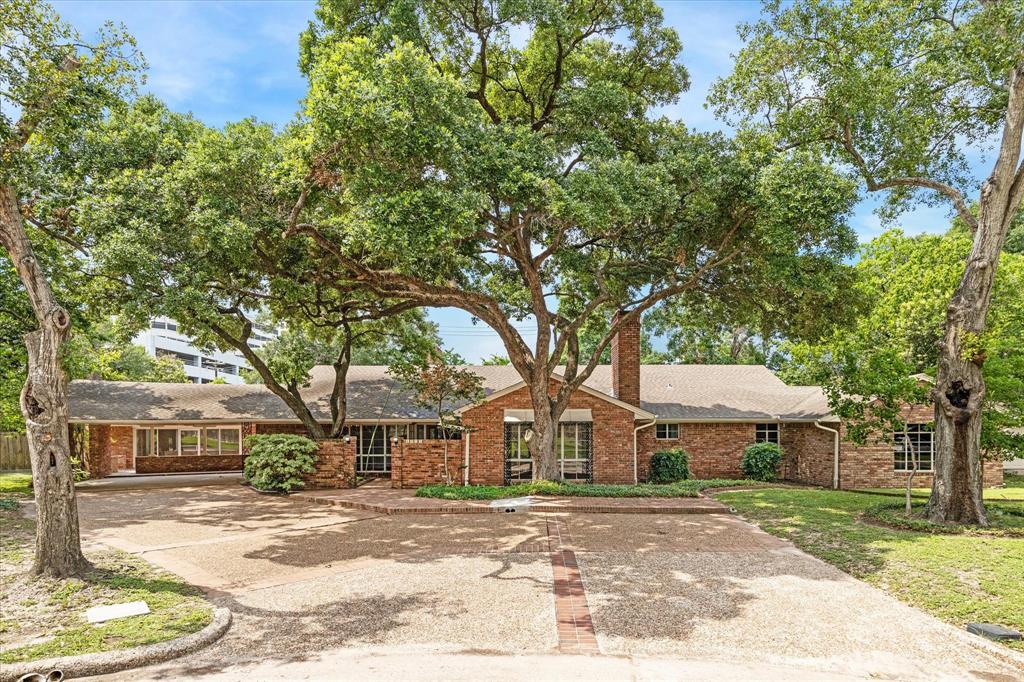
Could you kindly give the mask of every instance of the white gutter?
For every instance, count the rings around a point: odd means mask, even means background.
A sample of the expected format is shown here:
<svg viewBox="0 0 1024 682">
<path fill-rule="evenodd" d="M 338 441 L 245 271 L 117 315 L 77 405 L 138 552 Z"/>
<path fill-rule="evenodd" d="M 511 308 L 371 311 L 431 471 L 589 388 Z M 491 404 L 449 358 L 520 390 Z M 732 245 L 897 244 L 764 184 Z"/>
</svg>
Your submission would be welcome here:
<svg viewBox="0 0 1024 682">
<path fill-rule="evenodd" d="M 833 489 L 839 489 L 839 480 L 840 434 L 838 430 L 823 426 L 820 422 L 820 420 L 816 420 L 813 425 L 817 428 L 834 434 L 834 446 L 833 469 Z"/>
<path fill-rule="evenodd" d="M 469 483 L 470 446 L 470 441 L 471 431 L 465 431 L 464 458 L 464 466 L 463 485 L 468 487 Z"/>
<path fill-rule="evenodd" d="M 634 428 L 633 435 L 633 472 L 634 484 L 638 484 L 638 432 L 655 424 L 657 420 L 653 419 L 651 422 Z"/>
</svg>

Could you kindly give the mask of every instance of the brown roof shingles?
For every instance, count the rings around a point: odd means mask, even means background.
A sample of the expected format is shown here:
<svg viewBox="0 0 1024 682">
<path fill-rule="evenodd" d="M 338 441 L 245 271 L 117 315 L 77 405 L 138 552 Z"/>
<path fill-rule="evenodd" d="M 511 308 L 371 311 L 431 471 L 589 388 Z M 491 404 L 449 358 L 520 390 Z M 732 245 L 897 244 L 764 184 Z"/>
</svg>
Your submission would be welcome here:
<svg viewBox="0 0 1024 682">
<path fill-rule="evenodd" d="M 641 407 L 665 420 L 721 421 L 726 420 L 806 420 L 830 418 L 824 394 L 819 387 L 788 386 L 765 367 L 746 365 L 645 365 L 641 367 Z M 283 402 L 262 385 L 172 384 L 95 381 L 72 381 L 69 392 L 71 421 L 78 422 L 193 421 L 237 422 L 242 421 L 296 421 L 295 416 Z M 355 421 L 381 420 L 431 419 L 431 411 L 416 404 L 412 393 L 388 374 L 384 366 L 352 366 L 348 376 L 348 418 Z M 330 418 L 329 398 L 333 381 L 333 368 L 321 365 L 313 369 L 310 385 L 301 391 L 314 416 L 327 422 Z M 513 366 L 470 366 L 482 379 L 485 396 L 522 382 Z M 599 366 L 586 383 L 588 387 L 611 396 L 611 367 Z"/>
</svg>

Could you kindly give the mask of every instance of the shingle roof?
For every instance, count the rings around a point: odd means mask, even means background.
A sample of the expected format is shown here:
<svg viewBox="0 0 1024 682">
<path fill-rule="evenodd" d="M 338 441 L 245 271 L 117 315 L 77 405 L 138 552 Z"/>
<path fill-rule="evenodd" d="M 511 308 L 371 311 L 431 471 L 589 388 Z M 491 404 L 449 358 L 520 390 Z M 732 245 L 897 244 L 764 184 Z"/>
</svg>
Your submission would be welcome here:
<svg viewBox="0 0 1024 682">
<path fill-rule="evenodd" d="M 788 386 L 765 367 L 744 365 L 645 365 L 641 367 L 641 408 L 667 420 L 804 420 L 826 418 L 830 415 L 824 395 L 819 387 Z M 283 402 L 263 385 L 185 384 L 91 381 L 71 381 L 69 396 L 71 421 L 79 422 L 186 421 L 295 421 L 295 416 Z M 354 420 L 401 419 L 431 419 L 431 411 L 415 404 L 412 393 L 389 375 L 385 366 L 352 366 L 348 376 L 348 418 Z M 313 370 L 310 385 L 301 391 L 315 418 L 330 421 L 329 398 L 333 382 L 333 368 L 320 365 Z M 482 379 L 485 396 L 522 382 L 514 367 L 507 366 L 470 366 Z M 585 385 L 595 390 L 612 395 L 611 367 L 606 365 L 597 367 Z"/>
</svg>

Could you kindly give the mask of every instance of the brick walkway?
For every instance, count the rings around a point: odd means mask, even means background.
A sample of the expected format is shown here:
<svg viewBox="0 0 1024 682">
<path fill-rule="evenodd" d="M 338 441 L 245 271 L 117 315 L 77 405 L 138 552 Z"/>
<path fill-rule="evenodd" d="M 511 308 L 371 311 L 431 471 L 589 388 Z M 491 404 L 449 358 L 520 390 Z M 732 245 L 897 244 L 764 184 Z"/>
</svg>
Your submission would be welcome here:
<svg viewBox="0 0 1024 682">
<path fill-rule="evenodd" d="M 560 653 L 573 654 L 600 654 L 584 585 L 574 551 L 570 549 L 571 541 L 568 525 L 562 519 L 552 519 L 547 522 L 547 528 L 554 582 L 555 610 Z"/>
<path fill-rule="evenodd" d="M 296 493 L 291 497 L 316 503 L 385 514 L 436 514 L 505 513 L 505 509 L 485 500 L 462 500 L 458 501 L 415 497 L 413 491 L 368 485 L 353 489 L 319 490 Z M 537 513 L 617 513 L 692 514 L 715 514 L 728 513 L 728 509 L 722 504 L 710 498 L 620 498 L 598 497 L 534 497 L 531 505 L 521 510 Z"/>
</svg>

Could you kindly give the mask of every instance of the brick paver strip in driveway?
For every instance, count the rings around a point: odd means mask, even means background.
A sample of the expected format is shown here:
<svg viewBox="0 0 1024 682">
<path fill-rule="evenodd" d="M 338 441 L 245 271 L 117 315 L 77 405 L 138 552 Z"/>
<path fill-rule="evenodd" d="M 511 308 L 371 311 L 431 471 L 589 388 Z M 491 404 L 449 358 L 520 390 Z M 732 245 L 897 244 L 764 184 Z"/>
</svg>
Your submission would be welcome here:
<svg viewBox="0 0 1024 682">
<path fill-rule="evenodd" d="M 571 540 L 567 523 L 561 519 L 551 519 L 547 523 L 554 583 L 555 607 L 560 652 L 571 654 L 595 654 L 600 653 L 589 608 L 584 584 L 582 580 L 574 551 L 570 549 Z"/>
</svg>

